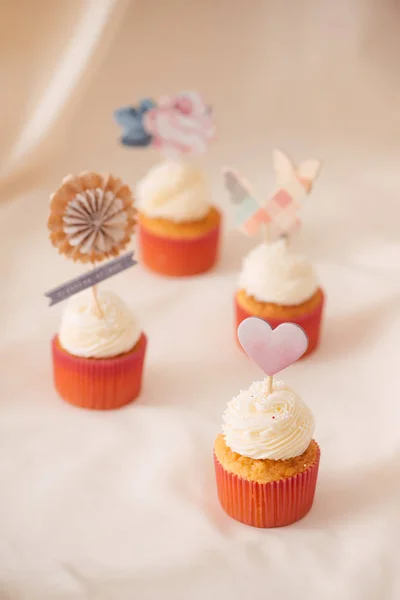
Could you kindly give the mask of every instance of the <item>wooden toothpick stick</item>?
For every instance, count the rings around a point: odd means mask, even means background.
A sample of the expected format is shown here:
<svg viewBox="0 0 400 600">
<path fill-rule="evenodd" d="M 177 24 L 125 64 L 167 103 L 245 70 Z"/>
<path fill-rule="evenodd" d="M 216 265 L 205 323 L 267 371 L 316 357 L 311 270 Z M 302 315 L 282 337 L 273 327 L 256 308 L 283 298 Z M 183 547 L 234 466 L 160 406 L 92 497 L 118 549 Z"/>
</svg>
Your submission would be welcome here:
<svg viewBox="0 0 400 600">
<path fill-rule="evenodd" d="M 99 302 L 97 290 L 97 285 L 93 285 L 92 288 L 93 297 L 95 305 L 96 311 L 96 313 L 99 318 L 103 318 L 104 314 Z M 95 268 L 95 263 L 92 263 L 93 268 Z"/>
<path fill-rule="evenodd" d="M 273 376 L 267 376 L 267 387 L 266 391 L 267 395 L 271 394 L 273 391 Z"/>
</svg>

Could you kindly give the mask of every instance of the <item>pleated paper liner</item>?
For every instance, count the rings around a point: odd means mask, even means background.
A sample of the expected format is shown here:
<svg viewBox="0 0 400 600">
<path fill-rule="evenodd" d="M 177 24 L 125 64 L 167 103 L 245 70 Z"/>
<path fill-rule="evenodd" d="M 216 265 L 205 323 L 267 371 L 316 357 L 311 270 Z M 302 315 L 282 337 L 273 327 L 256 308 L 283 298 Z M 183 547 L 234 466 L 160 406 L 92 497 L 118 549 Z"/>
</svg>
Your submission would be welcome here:
<svg viewBox="0 0 400 600">
<path fill-rule="evenodd" d="M 311 509 L 314 499 L 320 459 L 320 450 L 318 446 L 318 453 L 315 463 L 299 474 L 277 481 L 265 483 L 260 483 L 247 480 L 225 470 L 214 454 L 214 460 L 218 495 L 221 506 L 229 516 L 238 521 L 247 525 L 260 528 L 270 528 L 286 526 L 302 519 Z"/>
<path fill-rule="evenodd" d="M 142 333 L 138 342 L 132 350 L 124 354 L 107 359 L 83 358 L 73 356 L 62 348 L 56 335 L 52 340 L 53 372 L 55 387 L 62 399 L 78 407 L 97 410 L 107 410 L 119 408 L 135 400 L 140 393 L 147 342 L 146 336 Z"/>
<path fill-rule="evenodd" d="M 308 356 L 317 349 L 320 340 L 321 326 L 325 296 L 321 289 L 322 295 L 321 301 L 312 311 L 296 316 L 288 315 L 287 319 L 267 318 L 263 317 L 271 326 L 274 329 L 281 324 L 287 322 L 295 323 L 303 328 L 307 335 L 309 343 L 306 351 L 301 358 Z M 241 348 L 240 344 L 237 337 L 237 328 L 242 321 L 249 317 L 258 317 L 259 315 L 250 313 L 239 304 L 236 294 L 234 303 L 235 319 L 235 334 L 237 342 Z"/>
<path fill-rule="evenodd" d="M 220 224 L 204 234 L 195 238 L 179 239 L 158 236 L 147 229 L 140 223 L 138 229 L 140 251 L 142 262 L 151 270 L 160 274 L 178 277 L 183 277 L 197 275 L 211 270 L 217 262 L 220 236 Z"/>
</svg>

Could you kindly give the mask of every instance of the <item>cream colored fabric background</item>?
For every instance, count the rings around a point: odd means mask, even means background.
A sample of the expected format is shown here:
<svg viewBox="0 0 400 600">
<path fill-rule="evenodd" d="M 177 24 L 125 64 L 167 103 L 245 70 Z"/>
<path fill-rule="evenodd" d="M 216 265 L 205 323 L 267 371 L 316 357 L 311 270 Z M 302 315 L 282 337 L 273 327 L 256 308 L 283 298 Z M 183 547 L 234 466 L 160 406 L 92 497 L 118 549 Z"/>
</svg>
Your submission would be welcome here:
<svg viewBox="0 0 400 600">
<path fill-rule="evenodd" d="M 1 0 L 1 36 L 0 236 L 1 304 L 0 355 L 0 600 L 202 600 L 206 597 L 229 599 L 395 600 L 399 598 L 400 474 L 398 343 L 400 332 L 400 167 L 399 4 L 393 1 L 181 0 Z M 52 389 L 49 339 L 57 329 L 62 307 L 47 308 L 43 292 L 83 270 L 63 259 L 50 246 L 45 228 L 49 195 L 65 174 L 83 169 L 110 170 L 133 185 L 158 158 L 153 152 L 119 148 L 112 110 L 139 97 L 197 87 L 214 106 L 220 137 L 204 161 L 218 205 L 228 213 L 221 261 L 215 273 L 188 281 L 163 280 L 138 267 L 108 282 L 135 308 L 150 339 L 144 394 L 135 405 L 111 414 L 86 413 L 63 404 Z M 315 262 L 328 297 L 323 343 L 317 356 L 291 368 L 286 377 L 314 409 L 323 457 L 318 493 L 312 514 L 287 530 L 256 531 L 229 520 L 219 508 L 214 489 L 212 445 L 226 401 L 260 375 L 233 345 L 231 301 L 242 254 L 252 243 L 232 231 L 232 210 L 221 185 L 220 166 L 234 163 L 266 194 L 272 185 L 270 150 L 277 144 L 298 158 L 322 157 L 326 165 L 307 209 L 299 248 Z"/>
</svg>

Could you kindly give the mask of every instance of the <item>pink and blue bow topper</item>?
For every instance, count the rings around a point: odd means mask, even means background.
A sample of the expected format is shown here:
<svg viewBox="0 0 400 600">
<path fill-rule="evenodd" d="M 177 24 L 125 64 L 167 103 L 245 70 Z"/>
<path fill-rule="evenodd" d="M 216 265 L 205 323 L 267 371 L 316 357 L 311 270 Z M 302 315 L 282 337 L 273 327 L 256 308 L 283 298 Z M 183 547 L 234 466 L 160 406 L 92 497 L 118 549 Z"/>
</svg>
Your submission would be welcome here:
<svg viewBox="0 0 400 600">
<path fill-rule="evenodd" d="M 114 116 L 116 121 L 124 130 L 121 140 L 123 145 L 141 147 L 151 146 L 157 149 L 165 155 L 175 157 L 185 155 L 201 154 L 205 152 L 209 143 L 216 136 L 210 108 L 196 91 L 189 91 L 170 96 L 163 96 L 156 102 L 150 99 L 142 100 L 138 107 L 124 107 L 115 111 Z"/>
</svg>

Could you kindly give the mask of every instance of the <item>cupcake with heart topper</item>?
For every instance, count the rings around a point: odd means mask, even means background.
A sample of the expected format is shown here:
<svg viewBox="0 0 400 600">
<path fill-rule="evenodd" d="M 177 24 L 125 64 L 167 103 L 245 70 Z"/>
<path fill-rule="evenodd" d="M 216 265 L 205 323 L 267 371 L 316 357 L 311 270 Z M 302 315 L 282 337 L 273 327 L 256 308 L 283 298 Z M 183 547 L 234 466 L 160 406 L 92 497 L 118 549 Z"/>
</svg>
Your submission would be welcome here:
<svg viewBox="0 0 400 600">
<path fill-rule="evenodd" d="M 51 196 L 50 213 L 48 224 L 52 244 L 66 257 L 78 262 L 91 264 L 93 269 L 61 285 L 45 294 L 50 300 L 50 306 L 69 298 L 62 317 L 60 329 L 52 341 L 53 372 L 55 388 L 62 399 L 78 407 L 101 410 L 118 408 L 135 400 L 140 393 L 147 340 L 137 320 L 123 300 L 115 293 L 97 288 L 97 284 L 136 264 L 132 251 L 119 256 L 130 240 L 136 223 L 131 189 L 119 179 L 109 175 L 84 172 L 79 175 L 66 177 L 57 191 Z"/>
<path fill-rule="evenodd" d="M 217 262 L 221 225 L 221 214 L 212 202 L 206 177 L 200 167 L 191 158 L 204 153 L 215 134 L 211 111 L 196 91 L 160 98 L 157 102 L 148 99 L 141 102 L 138 107 L 125 107 L 115 111 L 115 119 L 124 130 L 121 140 L 123 145 L 137 147 L 152 147 L 160 151 L 165 160 L 152 168 L 136 187 L 136 194 L 138 205 L 139 245 L 142 261 L 148 268 L 160 274 L 181 277 L 200 274 L 210 270 Z"/>
<path fill-rule="evenodd" d="M 256 316 L 268 321 L 273 328 L 284 322 L 293 322 L 299 325 L 306 331 L 309 341 L 308 349 L 305 356 L 313 352 L 317 347 L 319 342 L 324 302 L 324 294 L 313 267 L 305 258 L 294 253 L 291 248 L 291 241 L 301 224 L 299 216 L 303 203 L 310 192 L 314 182 L 320 171 L 320 161 L 308 160 L 295 167 L 290 159 L 282 152 L 275 150 L 273 154 L 274 169 L 276 174 L 276 190 L 267 202 L 260 201 L 248 182 L 231 169 L 226 169 L 224 173 L 225 183 L 232 200 L 236 205 L 236 219 L 239 230 L 248 235 L 253 236 L 263 229 L 265 233 L 265 240 L 250 252 L 244 259 L 234 300 L 235 310 L 235 329 L 247 317 Z"/>
<path fill-rule="evenodd" d="M 315 493 L 320 457 L 320 449 L 314 438 L 314 419 L 310 410 L 297 393 L 282 381 L 274 380 L 273 376 L 297 360 L 306 352 L 308 341 L 305 332 L 297 325 L 290 323 L 281 324 L 274 331 L 266 321 L 252 317 L 243 321 L 238 327 L 238 336 L 244 350 L 267 376 L 264 380 L 255 382 L 246 390 L 242 391 L 229 402 L 223 417 L 222 433 L 217 437 L 214 447 L 214 459 L 218 496 L 222 507 L 228 515 L 240 522 L 256 527 L 269 528 L 289 525 L 303 518 L 311 509 Z"/>
</svg>

